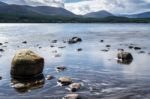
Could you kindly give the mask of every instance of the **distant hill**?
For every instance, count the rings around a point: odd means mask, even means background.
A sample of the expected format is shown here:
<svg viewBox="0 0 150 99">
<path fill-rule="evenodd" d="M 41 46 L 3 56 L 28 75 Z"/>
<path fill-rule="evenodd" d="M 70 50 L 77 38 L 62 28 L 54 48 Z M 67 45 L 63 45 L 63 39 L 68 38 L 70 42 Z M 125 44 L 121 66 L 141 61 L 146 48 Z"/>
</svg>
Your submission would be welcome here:
<svg viewBox="0 0 150 99">
<path fill-rule="evenodd" d="M 93 12 L 83 15 L 85 16 L 83 17 L 87 17 L 98 18 L 102 18 L 111 16 L 115 16 L 114 15 L 104 10 L 101 11 Z"/>
<path fill-rule="evenodd" d="M 123 15 L 129 18 L 150 18 L 150 10 L 149 12 L 145 12 L 136 14 L 128 15 Z"/>
<path fill-rule="evenodd" d="M 24 5 L 8 5 L 2 2 L 0 2 L 0 14 L 14 14 L 27 15 L 31 15 L 29 14 L 34 15 L 50 15 L 57 16 L 55 15 L 60 16 L 74 16 L 76 15 L 71 12 L 62 8 L 51 7 L 47 6 L 38 6 L 36 7 Z"/>
</svg>

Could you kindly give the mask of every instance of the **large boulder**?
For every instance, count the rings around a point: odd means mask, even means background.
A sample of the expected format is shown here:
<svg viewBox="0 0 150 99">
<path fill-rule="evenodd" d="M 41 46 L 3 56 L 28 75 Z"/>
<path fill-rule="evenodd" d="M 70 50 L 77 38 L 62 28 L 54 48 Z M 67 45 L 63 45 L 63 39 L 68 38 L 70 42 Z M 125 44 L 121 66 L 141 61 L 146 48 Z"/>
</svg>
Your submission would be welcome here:
<svg viewBox="0 0 150 99">
<path fill-rule="evenodd" d="M 44 58 L 43 58 L 32 51 L 27 49 L 22 49 L 24 50 L 19 50 L 14 57 L 12 61 L 11 71 L 11 75 L 16 78 L 30 78 L 35 77 L 43 72 L 44 64 Z"/>
<path fill-rule="evenodd" d="M 118 59 L 127 60 L 133 60 L 133 55 L 132 57 L 131 53 L 122 51 L 117 54 Z"/>
</svg>

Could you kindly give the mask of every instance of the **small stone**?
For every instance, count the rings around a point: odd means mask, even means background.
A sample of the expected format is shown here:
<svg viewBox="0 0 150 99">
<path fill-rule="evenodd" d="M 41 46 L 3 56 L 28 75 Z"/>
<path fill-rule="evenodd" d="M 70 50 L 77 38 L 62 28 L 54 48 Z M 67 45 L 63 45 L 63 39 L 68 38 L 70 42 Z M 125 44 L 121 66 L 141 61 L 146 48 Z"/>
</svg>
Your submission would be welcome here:
<svg viewBox="0 0 150 99">
<path fill-rule="evenodd" d="M 106 47 L 111 47 L 111 45 L 106 45 Z"/>
<path fill-rule="evenodd" d="M 55 54 L 55 57 L 61 57 L 61 54 Z"/>
<path fill-rule="evenodd" d="M 56 47 L 54 45 L 50 45 L 51 48 Z"/>
<path fill-rule="evenodd" d="M 82 98 L 78 95 L 80 94 L 69 94 L 64 97 L 61 99 L 80 99 Z"/>
<path fill-rule="evenodd" d="M 66 70 L 67 68 L 63 66 L 58 66 L 60 67 L 56 67 L 56 71 L 58 71 L 58 72 Z"/>
<path fill-rule="evenodd" d="M 104 40 L 100 40 L 100 42 L 104 42 Z"/>
<path fill-rule="evenodd" d="M 4 52 L 4 49 L 0 49 L 0 52 Z"/>
<path fill-rule="evenodd" d="M 141 48 L 139 47 L 134 47 L 135 50 L 141 50 Z"/>
<path fill-rule="evenodd" d="M 81 49 L 83 48 L 78 48 L 77 50 L 78 52 L 83 50 Z"/>
<path fill-rule="evenodd" d="M 24 41 L 21 43 L 26 44 L 27 44 L 27 41 Z"/>
<path fill-rule="evenodd" d="M 2 76 L 0 76 L 0 81 L 2 78 Z"/>
<path fill-rule="evenodd" d="M 62 46 L 58 47 L 58 48 L 62 49 L 66 47 L 67 46 Z"/>
<path fill-rule="evenodd" d="M 124 51 L 124 49 L 118 49 L 118 51 Z"/>
<path fill-rule="evenodd" d="M 54 77 L 51 75 L 47 75 L 46 80 L 52 80 Z"/>
<path fill-rule="evenodd" d="M 72 79 L 69 77 L 61 77 L 58 79 L 58 83 L 60 83 L 62 85 L 68 85 L 72 83 Z"/>
<path fill-rule="evenodd" d="M 80 89 L 81 85 L 80 83 L 71 83 L 73 84 L 69 85 L 70 90 L 73 92 L 74 92 Z"/>
<path fill-rule="evenodd" d="M 40 50 L 42 47 L 39 47 Z"/>
<path fill-rule="evenodd" d="M 145 53 L 145 51 L 140 51 L 137 53 L 141 54 Z"/>
<path fill-rule="evenodd" d="M 0 46 L 4 44 L 0 43 Z"/>
<path fill-rule="evenodd" d="M 131 49 L 135 48 L 132 46 L 127 47 L 130 49 Z"/>
<path fill-rule="evenodd" d="M 107 49 L 102 49 L 101 51 L 106 52 L 110 51 Z"/>
<path fill-rule="evenodd" d="M 68 43 L 70 44 L 79 43 L 77 42 L 82 42 L 82 39 L 78 37 L 71 37 L 73 38 L 69 39 Z"/>
<path fill-rule="evenodd" d="M 57 40 L 52 40 L 52 43 L 57 43 Z"/>
</svg>

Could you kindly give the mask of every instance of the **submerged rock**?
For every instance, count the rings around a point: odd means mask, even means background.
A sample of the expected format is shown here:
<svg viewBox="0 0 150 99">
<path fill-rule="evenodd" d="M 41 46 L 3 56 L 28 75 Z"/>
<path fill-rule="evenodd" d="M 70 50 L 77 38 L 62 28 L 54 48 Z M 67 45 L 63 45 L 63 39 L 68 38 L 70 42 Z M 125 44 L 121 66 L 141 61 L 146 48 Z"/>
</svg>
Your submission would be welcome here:
<svg viewBox="0 0 150 99">
<path fill-rule="evenodd" d="M 59 47 L 58 48 L 62 49 L 67 47 L 65 46 L 61 46 Z"/>
<path fill-rule="evenodd" d="M 140 51 L 137 53 L 141 54 L 145 53 L 145 51 Z"/>
<path fill-rule="evenodd" d="M 4 44 L 0 43 L 0 46 Z"/>
<path fill-rule="evenodd" d="M 58 72 L 63 71 L 67 69 L 65 66 L 59 66 L 57 67 L 56 68 L 57 73 Z"/>
<path fill-rule="evenodd" d="M 111 45 L 106 45 L 106 47 L 111 47 Z"/>
<path fill-rule="evenodd" d="M 100 42 L 104 42 L 104 40 L 100 40 Z"/>
<path fill-rule="evenodd" d="M 52 40 L 52 43 L 57 43 L 57 40 Z"/>
<path fill-rule="evenodd" d="M 2 76 L 0 76 L 0 80 L 2 80 Z"/>
<path fill-rule="evenodd" d="M 117 54 L 118 59 L 127 60 L 133 60 L 133 55 L 132 57 L 131 53 L 122 51 L 121 52 Z"/>
<path fill-rule="evenodd" d="M 101 51 L 106 52 L 110 51 L 107 49 L 102 49 Z"/>
<path fill-rule="evenodd" d="M 135 48 L 132 46 L 127 47 L 130 49 L 131 49 Z"/>
<path fill-rule="evenodd" d="M 129 59 L 131 60 L 117 60 L 117 63 L 122 64 L 126 64 L 127 65 L 131 64 L 133 60 Z"/>
<path fill-rule="evenodd" d="M 68 85 L 72 83 L 72 79 L 69 77 L 61 77 L 58 79 L 58 83 L 62 85 Z"/>
<path fill-rule="evenodd" d="M 64 97 L 61 99 L 80 99 L 82 98 L 78 95 L 80 94 L 69 94 Z"/>
<path fill-rule="evenodd" d="M 69 85 L 70 90 L 73 92 L 74 92 L 80 89 L 81 85 L 80 83 L 71 83 L 73 84 Z"/>
<path fill-rule="evenodd" d="M 11 72 L 12 76 L 16 77 L 16 78 L 20 77 L 19 78 L 33 77 L 42 73 L 43 72 L 44 64 L 44 58 L 40 56 L 28 49 L 22 49 L 24 50 L 19 50 L 14 57 L 12 61 Z"/>
<path fill-rule="evenodd" d="M 79 43 L 77 42 L 82 42 L 82 39 L 78 37 L 71 37 L 73 38 L 69 39 L 68 43 L 70 44 Z"/>
</svg>

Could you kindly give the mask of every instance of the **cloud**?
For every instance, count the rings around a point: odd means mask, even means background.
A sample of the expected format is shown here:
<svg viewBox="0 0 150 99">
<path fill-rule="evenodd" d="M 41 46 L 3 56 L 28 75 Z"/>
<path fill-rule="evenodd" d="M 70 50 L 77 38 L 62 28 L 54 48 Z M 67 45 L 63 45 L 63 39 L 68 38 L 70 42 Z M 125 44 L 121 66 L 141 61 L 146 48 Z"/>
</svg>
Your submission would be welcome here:
<svg viewBox="0 0 150 99">
<path fill-rule="evenodd" d="M 60 7 L 64 7 L 64 0 L 1 0 L 1 1 L 12 4 L 16 4 L 25 5 L 38 6 L 49 6 Z"/>
<path fill-rule="evenodd" d="M 116 14 L 123 13 L 134 13 L 146 11 L 150 11 L 150 0 L 86 0 L 78 2 L 70 3 L 65 4 L 65 8 L 68 10 L 69 10 L 77 14 L 83 14 L 95 11 L 103 10 L 107 10 L 108 11 Z"/>
</svg>

